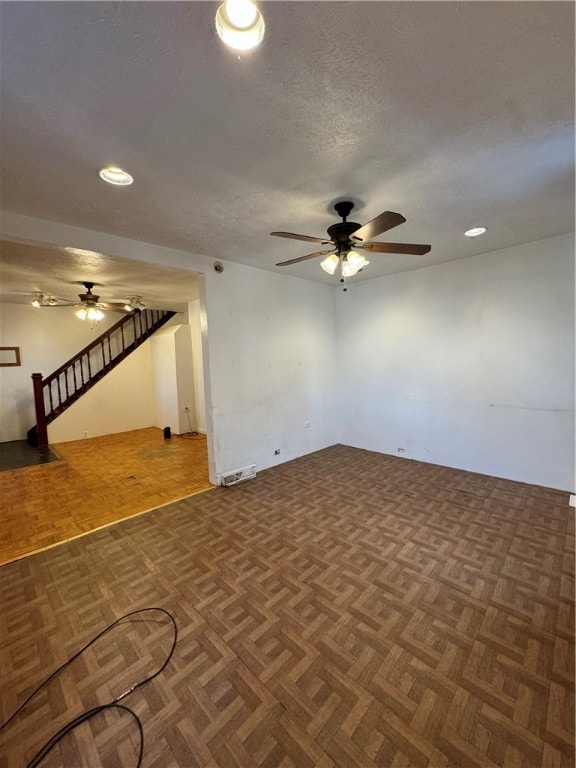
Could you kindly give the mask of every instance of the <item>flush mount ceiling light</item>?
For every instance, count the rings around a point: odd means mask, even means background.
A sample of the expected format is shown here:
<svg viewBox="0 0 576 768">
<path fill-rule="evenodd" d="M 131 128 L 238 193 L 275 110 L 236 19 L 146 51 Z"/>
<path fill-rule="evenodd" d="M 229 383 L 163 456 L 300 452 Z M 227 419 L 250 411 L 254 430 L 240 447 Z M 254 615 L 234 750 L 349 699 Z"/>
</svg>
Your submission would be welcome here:
<svg viewBox="0 0 576 768">
<path fill-rule="evenodd" d="M 223 42 L 231 48 L 238 51 L 248 51 L 257 47 L 261 42 L 264 36 L 265 26 L 262 15 L 254 3 L 249 0 L 226 0 L 218 9 L 215 19 L 216 30 Z"/>
<path fill-rule="evenodd" d="M 109 183 L 114 185 L 123 186 L 131 185 L 133 182 L 133 177 L 121 168 L 116 166 L 108 166 L 99 170 L 99 174 L 100 178 Z"/>
<path fill-rule="evenodd" d="M 482 235 L 487 231 L 486 228 L 482 227 L 478 227 L 470 229 L 464 233 L 465 237 L 469 238 L 473 238 L 478 237 Z"/>
</svg>

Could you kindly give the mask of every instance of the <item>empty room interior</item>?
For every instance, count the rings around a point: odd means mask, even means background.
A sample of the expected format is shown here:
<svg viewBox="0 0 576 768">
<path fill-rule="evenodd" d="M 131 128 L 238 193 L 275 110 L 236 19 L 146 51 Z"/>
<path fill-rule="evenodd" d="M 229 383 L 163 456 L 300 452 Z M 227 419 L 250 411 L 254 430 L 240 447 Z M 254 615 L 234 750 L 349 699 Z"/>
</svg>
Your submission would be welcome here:
<svg viewBox="0 0 576 768">
<path fill-rule="evenodd" d="M 575 278 L 575 5 L 571 2 L 225 2 L 0 2 L 0 506 L 0 766 L 195 768 L 574 768 Z"/>
</svg>

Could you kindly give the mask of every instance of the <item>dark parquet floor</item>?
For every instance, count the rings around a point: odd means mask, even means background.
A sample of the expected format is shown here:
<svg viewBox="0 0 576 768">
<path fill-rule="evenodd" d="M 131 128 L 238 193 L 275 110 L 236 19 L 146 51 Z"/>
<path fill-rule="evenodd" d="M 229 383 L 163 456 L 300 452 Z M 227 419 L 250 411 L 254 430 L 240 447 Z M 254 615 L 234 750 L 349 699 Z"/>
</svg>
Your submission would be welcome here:
<svg viewBox="0 0 576 768">
<path fill-rule="evenodd" d="M 403 766 L 565 768 L 574 765 L 574 511 L 562 492 L 337 446 L 260 473 L 256 479 L 228 489 L 217 488 L 1 567 L 1 719 L 5 719 L 46 675 L 107 624 L 136 607 L 159 606 L 173 612 L 181 631 L 175 653 L 163 674 L 122 701 L 141 717 L 145 734 L 144 766 L 222 768 L 399 768 Z M 145 621 L 118 628 L 56 679 L 0 735 L 0 767 L 23 766 L 63 723 L 88 708 L 110 700 L 161 663 L 171 640 L 166 625 Z M 108 712 L 75 731 L 42 763 L 47 766 L 135 766 L 138 733 L 132 720 L 120 712 Z"/>
</svg>

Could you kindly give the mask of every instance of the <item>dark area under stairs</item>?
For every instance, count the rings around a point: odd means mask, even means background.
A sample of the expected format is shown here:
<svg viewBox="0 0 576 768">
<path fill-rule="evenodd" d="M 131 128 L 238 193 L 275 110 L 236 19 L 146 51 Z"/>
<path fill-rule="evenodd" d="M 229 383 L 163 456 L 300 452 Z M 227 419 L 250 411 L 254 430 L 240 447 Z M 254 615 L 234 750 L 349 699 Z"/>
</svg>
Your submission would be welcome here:
<svg viewBox="0 0 576 768">
<path fill-rule="evenodd" d="M 50 447 L 41 449 L 33 447 L 25 440 L 18 440 L 0 443 L 0 471 L 5 471 L 43 464 L 58 460 L 59 458 Z"/>
</svg>

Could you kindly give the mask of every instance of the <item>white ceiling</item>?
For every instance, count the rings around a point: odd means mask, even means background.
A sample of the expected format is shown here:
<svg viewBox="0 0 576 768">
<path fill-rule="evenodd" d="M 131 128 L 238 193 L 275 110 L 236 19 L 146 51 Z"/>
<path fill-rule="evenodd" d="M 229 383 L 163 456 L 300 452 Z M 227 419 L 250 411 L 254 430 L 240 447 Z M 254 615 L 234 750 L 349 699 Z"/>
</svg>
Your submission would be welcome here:
<svg viewBox="0 0 576 768">
<path fill-rule="evenodd" d="M 312 244 L 269 237 L 274 229 L 320 236 L 338 219 L 331 208 L 335 200 L 352 199 L 358 207 L 351 219 L 363 223 L 385 210 L 401 212 L 408 221 L 378 240 L 432 244 L 427 257 L 369 254 L 371 265 L 354 279 L 364 279 L 451 260 L 574 231 L 574 3 L 564 2 L 261 2 L 268 32 L 260 49 L 240 57 L 226 49 L 214 33 L 214 2 L 79 2 L 71 3 L 1 2 L 2 207 L 7 210 L 335 284 L 338 278 L 325 275 L 316 260 L 278 269 L 274 264 L 318 249 Z M 3 246 L 4 251 L 22 270 L 12 269 L 9 288 L 12 293 L 49 289 L 47 268 L 34 274 L 34 248 Z M 58 268 L 57 291 L 86 275 L 65 251 L 49 263 Z M 96 170 L 107 164 L 120 164 L 136 178 L 132 187 L 115 188 L 99 180 Z M 124 282 L 143 297 L 158 278 L 142 269 Z M 489 233 L 474 241 L 462 237 L 466 228 L 485 225 Z M 98 282 L 124 283 L 113 272 Z"/>
<path fill-rule="evenodd" d="M 147 307 L 151 309 L 169 309 L 175 311 L 185 311 L 189 300 L 199 297 L 198 275 L 183 269 L 161 267 L 125 258 L 111 257 L 101 253 L 70 247 L 61 247 L 29 242 L 17 242 L 4 239 L 0 241 L 1 262 L 0 267 L 0 303 L 30 303 L 33 294 L 39 293 L 49 296 L 78 302 L 78 295 L 85 292 L 82 282 L 94 282 L 93 293 L 99 295 L 102 302 L 125 301 L 128 296 L 142 296 Z"/>
</svg>

